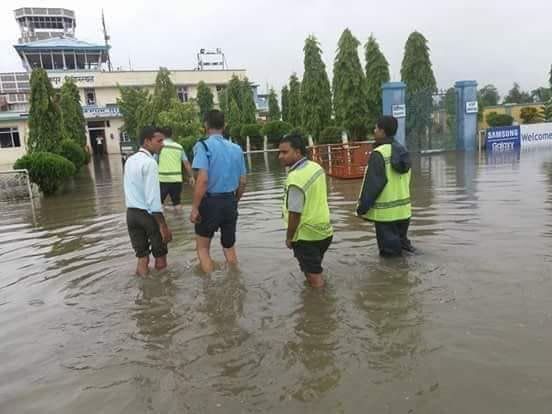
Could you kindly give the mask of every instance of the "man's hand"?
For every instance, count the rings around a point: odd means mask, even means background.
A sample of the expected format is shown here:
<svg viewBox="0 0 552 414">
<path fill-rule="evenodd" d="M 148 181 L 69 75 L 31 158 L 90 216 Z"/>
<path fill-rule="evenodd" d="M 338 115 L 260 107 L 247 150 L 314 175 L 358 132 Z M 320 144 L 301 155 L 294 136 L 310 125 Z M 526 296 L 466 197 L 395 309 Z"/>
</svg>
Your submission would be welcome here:
<svg viewBox="0 0 552 414">
<path fill-rule="evenodd" d="M 201 216 L 200 216 L 198 208 L 194 207 L 193 206 L 190 215 L 190 222 L 194 224 L 199 223 L 201 220 Z"/>
<path fill-rule="evenodd" d="M 172 234 L 170 230 L 166 224 L 163 224 L 159 227 L 163 243 L 167 244 L 172 241 Z"/>
<path fill-rule="evenodd" d="M 191 175 L 188 179 L 189 186 L 190 184 L 192 187 L 195 186 L 195 178 L 192 176 Z"/>
<path fill-rule="evenodd" d="M 288 239 L 286 239 L 286 246 L 288 249 L 292 249 L 293 247 L 292 241 Z"/>
</svg>

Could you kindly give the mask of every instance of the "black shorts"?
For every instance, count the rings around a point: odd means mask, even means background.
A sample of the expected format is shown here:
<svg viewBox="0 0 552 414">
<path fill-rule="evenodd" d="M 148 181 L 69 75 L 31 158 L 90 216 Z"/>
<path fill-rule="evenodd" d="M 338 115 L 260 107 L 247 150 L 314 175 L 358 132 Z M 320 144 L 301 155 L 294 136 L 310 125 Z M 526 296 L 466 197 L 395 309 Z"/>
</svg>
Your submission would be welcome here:
<svg viewBox="0 0 552 414">
<path fill-rule="evenodd" d="M 199 207 L 199 211 L 201 219 L 199 223 L 195 224 L 195 231 L 196 235 L 212 239 L 215 233 L 220 229 L 221 233 L 221 243 L 224 248 L 230 248 L 234 246 L 236 238 L 236 227 L 238 214 L 237 209 L 237 204 L 234 193 L 222 193 L 215 195 L 207 195 L 202 201 Z"/>
<path fill-rule="evenodd" d="M 158 223 L 153 216 L 146 211 L 138 209 L 130 208 L 127 211 L 127 222 L 128 230 L 132 246 L 136 253 L 136 257 L 140 258 L 149 256 L 151 252 L 155 258 L 165 256 L 168 252 L 167 245 L 163 243 Z"/>
<path fill-rule="evenodd" d="M 167 196 L 170 196 L 172 202 L 175 206 L 180 204 L 181 200 L 181 196 L 182 188 L 183 187 L 182 182 L 173 182 L 169 183 L 161 182 L 160 185 L 161 201 L 163 204 Z"/>
<path fill-rule="evenodd" d="M 294 254 L 299 263 L 302 272 L 307 273 L 318 274 L 323 272 L 322 263 L 323 258 L 332 241 L 332 236 L 326 239 L 317 241 L 309 241 L 299 240 L 292 243 Z"/>
</svg>

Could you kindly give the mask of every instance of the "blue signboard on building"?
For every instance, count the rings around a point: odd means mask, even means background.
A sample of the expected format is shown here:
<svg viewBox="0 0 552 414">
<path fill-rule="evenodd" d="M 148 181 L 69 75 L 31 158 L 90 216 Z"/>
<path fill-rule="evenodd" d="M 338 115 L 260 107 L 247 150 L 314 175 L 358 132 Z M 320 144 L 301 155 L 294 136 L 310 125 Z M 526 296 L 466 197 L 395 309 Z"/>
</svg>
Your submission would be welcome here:
<svg viewBox="0 0 552 414">
<path fill-rule="evenodd" d="M 519 151 L 521 143 L 521 139 L 520 126 L 506 126 L 502 127 L 490 128 L 486 130 L 486 148 L 487 152 Z"/>
</svg>

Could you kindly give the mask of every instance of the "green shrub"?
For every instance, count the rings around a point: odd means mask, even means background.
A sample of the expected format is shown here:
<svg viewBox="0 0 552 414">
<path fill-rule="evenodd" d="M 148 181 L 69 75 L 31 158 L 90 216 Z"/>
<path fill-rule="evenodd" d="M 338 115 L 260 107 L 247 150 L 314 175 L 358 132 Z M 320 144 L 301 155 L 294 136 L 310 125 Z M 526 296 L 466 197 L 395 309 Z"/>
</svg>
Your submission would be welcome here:
<svg viewBox="0 0 552 414">
<path fill-rule="evenodd" d="M 318 144 L 327 144 L 342 143 L 342 132 L 344 129 L 340 127 L 330 126 L 332 127 L 327 127 L 322 131 L 318 140 Z"/>
<path fill-rule="evenodd" d="M 59 155 L 72 162 L 75 166 L 77 171 L 86 163 L 87 153 L 79 144 L 71 140 L 67 140 L 62 141 L 60 150 Z"/>
<path fill-rule="evenodd" d="M 85 159 L 84 164 L 87 165 L 90 163 L 91 159 L 91 155 L 89 151 L 87 150 L 83 151 L 85 152 Z"/>
<path fill-rule="evenodd" d="M 241 132 L 241 127 L 240 125 L 230 126 L 230 137 L 235 140 L 239 140 L 242 137 Z"/>
<path fill-rule="evenodd" d="M 507 114 L 499 114 L 496 112 L 490 112 L 490 113 L 486 115 L 486 120 L 488 125 L 491 127 L 509 126 L 512 125 L 513 121 L 514 121 L 513 117 Z"/>
<path fill-rule="evenodd" d="M 262 136 L 262 126 L 259 124 L 254 123 L 256 124 L 246 124 L 242 125 L 240 136 L 242 137 L 246 137 L 248 136 L 253 139 L 253 138 Z"/>
<path fill-rule="evenodd" d="M 46 152 L 35 152 L 26 155 L 18 159 L 14 165 L 14 169 L 27 169 L 32 182 L 37 184 L 42 192 L 46 195 L 52 194 L 56 192 L 62 182 L 76 173 L 76 167 L 72 162 L 57 154 Z"/>
<path fill-rule="evenodd" d="M 299 127 L 293 127 L 288 133 L 289 135 L 293 134 L 294 135 L 298 135 L 302 136 L 305 140 L 306 143 L 307 139 L 307 135 L 303 128 Z"/>
<path fill-rule="evenodd" d="M 198 138 L 194 136 L 189 136 L 185 137 L 178 137 L 176 138 L 176 142 L 180 144 L 183 148 L 190 162 L 193 160 L 193 150 L 194 146 L 199 139 L 200 138 Z"/>
<path fill-rule="evenodd" d="M 282 121 L 271 121 L 266 123 L 263 127 L 263 135 L 267 135 L 269 143 L 274 144 L 278 144 L 283 136 L 284 136 L 291 131 L 292 127 L 288 122 Z"/>
</svg>

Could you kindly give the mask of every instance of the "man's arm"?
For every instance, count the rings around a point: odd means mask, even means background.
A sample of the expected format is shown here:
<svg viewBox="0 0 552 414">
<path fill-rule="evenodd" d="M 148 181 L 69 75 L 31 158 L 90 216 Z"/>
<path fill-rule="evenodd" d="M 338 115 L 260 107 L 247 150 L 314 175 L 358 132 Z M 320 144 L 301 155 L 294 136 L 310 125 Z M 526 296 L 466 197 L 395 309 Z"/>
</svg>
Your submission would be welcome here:
<svg viewBox="0 0 552 414">
<path fill-rule="evenodd" d="M 187 159 L 183 161 L 182 162 L 183 166 L 188 176 L 188 181 L 190 185 L 194 185 L 195 183 L 194 175 L 192 167 L 189 161 Z"/>
<path fill-rule="evenodd" d="M 150 214 L 152 214 L 159 226 L 160 232 L 164 243 L 169 243 L 172 239 L 172 235 L 165 221 L 162 211 L 161 201 L 160 197 L 159 180 L 157 165 L 152 162 L 145 167 L 144 176 L 144 190 L 146 201 L 147 209 Z"/>
<path fill-rule="evenodd" d="M 194 190 L 192 205 L 192 210 L 190 216 L 190 221 L 193 223 L 197 223 L 201 218 L 199 214 L 199 207 L 203 198 L 207 192 L 208 176 L 208 171 L 205 169 L 200 169 L 197 178 Z"/>
<path fill-rule="evenodd" d="M 300 222 L 301 217 L 301 213 L 291 212 L 289 212 L 288 223 L 288 225 L 286 237 L 286 246 L 291 249 L 292 247 L 292 241 L 294 237 Z"/>
<path fill-rule="evenodd" d="M 360 216 L 365 214 L 374 204 L 376 200 L 383 190 L 387 183 L 387 179 L 385 171 L 385 163 L 383 157 L 379 152 L 373 151 L 370 157 L 366 173 L 364 182 L 358 202 L 357 213 Z"/>
<path fill-rule="evenodd" d="M 241 175 L 243 176 L 240 176 L 239 184 L 238 188 L 236 192 L 236 200 L 239 202 L 244 194 L 247 183 L 247 176 L 245 175 Z"/>
</svg>

